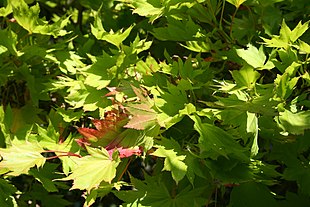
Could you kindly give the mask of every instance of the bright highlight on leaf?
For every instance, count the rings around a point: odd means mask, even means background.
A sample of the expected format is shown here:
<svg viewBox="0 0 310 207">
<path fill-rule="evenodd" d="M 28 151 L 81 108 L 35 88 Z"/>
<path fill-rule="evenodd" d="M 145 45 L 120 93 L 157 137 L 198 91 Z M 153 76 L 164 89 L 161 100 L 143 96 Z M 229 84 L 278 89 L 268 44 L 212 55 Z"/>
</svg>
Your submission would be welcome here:
<svg viewBox="0 0 310 207">
<path fill-rule="evenodd" d="M 111 160 L 108 151 L 104 149 L 97 149 L 88 147 L 87 149 L 90 155 L 88 155 L 76 160 L 77 164 L 76 168 L 72 172 L 68 177 L 58 180 L 73 180 L 73 184 L 72 189 L 84 189 L 88 191 L 99 186 L 101 182 L 105 182 L 110 183 L 116 175 L 116 168 L 119 164 L 119 160 Z"/>
<path fill-rule="evenodd" d="M 0 148 L 0 154 L 1 158 L 0 165 L 0 169 L 4 169 L 8 172 L 7 175 L 16 176 L 18 176 L 22 174 L 27 174 L 29 170 L 33 167 L 35 167 L 39 168 L 43 166 L 45 162 L 46 158 L 41 155 L 44 151 L 42 147 L 37 144 L 39 143 L 32 143 L 25 141 L 20 141 L 14 140 L 16 141 L 13 141 L 11 146 L 7 148 Z"/>
<path fill-rule="evenodd" d="M 242 4 L 247 0 L 227 0 L 227 2 L 231 3 L 233 5 L 237 8 L 239 8 L 241 4 Z"/>
<path fill-rule="evenodd" d="M 180 148 L 180 147 L 176 141 L 172 140 L 164 139 L 163 137 L 164 141 L 163 140 L 162 145 L 158 145 L 156 151 L 151 154 L 154 156 L 161 157 L 165 158 L 163 171 L 164 170 L 169 171 L 171 171 L 172 177 L 175 181 L 177 183 L 183 179 L 186 174 L 187 170 L 187 165 L 184 163 L 185 155 L 178 155 L 180 150 L 177 149 Z M 176 150 L 172 148 L 176 148 L 177 152 Z"/>
</svg>

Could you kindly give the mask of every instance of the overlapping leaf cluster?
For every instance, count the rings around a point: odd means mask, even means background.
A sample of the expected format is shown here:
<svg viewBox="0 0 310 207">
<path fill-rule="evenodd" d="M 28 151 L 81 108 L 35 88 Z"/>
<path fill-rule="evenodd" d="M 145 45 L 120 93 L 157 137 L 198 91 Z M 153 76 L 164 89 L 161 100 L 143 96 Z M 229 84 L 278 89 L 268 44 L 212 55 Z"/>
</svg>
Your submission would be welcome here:
<svg viewBox="0 0 310 207">
<path fill-rule="evenodd" d="M 237 0 L 163 0 L 109 0 L 43 1 L 8 0 L 0 4 L 0 101 L 0 206 L 24 206 L 29 204 L 45 206 L 69 206 L 79 199 L 75 205 L 93 206 L 113 200 L 114 204 L 125 206 L 304 206 L 309 204 L 310 189 L 309 142 L 310 132 L 310 82 L 309 67 L 310 57 L 309 8 L 306 0 L 295 1 Z"/>
</svg>

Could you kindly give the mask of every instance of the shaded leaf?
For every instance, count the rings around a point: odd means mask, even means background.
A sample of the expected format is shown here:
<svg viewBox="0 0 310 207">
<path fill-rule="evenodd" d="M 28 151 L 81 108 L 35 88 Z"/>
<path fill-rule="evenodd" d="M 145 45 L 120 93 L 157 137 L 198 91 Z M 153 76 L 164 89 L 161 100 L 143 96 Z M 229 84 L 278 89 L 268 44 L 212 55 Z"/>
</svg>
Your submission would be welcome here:
<svg viewBox="0 0 310 207">
<path fill-rule="evenodd" d="M 249 160 L 249 157 L 245 154 L 245 150 L 236 142 L 234 137 L 220 128 L 210 124 L 206 123 L 202 123 L 200 118 L 196 115 L 194 116 L 190 116 L 193 121 L 195 122 L 194 127 L 196 131 L 200 134 L 199 140 L 198 140 L 201 152 L 202 155 L 213 159 L 217 159 L 217 157 L 221 155 L 225 157 L 234 156 L 242 160 Z"/>
<path fill-rule="evenodd" d="M 265 185 L 258 183 L 250 182 L 248 183 L 244 183 L 237 187 L 234 187 L 231 194 L 230 203 L 231 206 L 246 207 L 250 206 L 253 207 L 259 207 L 263 206 L 276 207 L 278 206 L 276 201 L 273 197 L 269 189 Z"/>
</svg>

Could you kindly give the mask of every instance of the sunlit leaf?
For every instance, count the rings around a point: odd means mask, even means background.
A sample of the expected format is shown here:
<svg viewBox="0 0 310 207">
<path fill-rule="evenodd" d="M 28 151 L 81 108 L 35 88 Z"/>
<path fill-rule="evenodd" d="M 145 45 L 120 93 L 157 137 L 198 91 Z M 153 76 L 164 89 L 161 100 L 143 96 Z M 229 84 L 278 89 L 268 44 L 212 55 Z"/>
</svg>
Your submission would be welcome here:
<svg viewBox="0 0 310 207">
<path fill-rule="evenodd" d="M 257 116 L 253 113 L 247 113 L 247 132 L 253 134 L 253 140 L 251 150 L 251 155 L 253 156 L 257 155 L 257 154 L 259 150 L 258 141 L 258 129 L 259 131 L 258 124 L 258 120 Z"/>
<path fill-rule="evenodd" d="M 94 25 L 91 25 L 91 31 L 94 36 L 99 40 L 104 40 L 114 45 L 119 48 L 120 48 L 121 44 L 129 35 L 134 26 L 134 25 L 131 26 L 124 31 L 123 30 L 123 29 L 120 30 L 115 32 L 111 30 L 108 32 L 103 28 L 102 23 L 102 22 L 99 15 L 97 13 L 95 16 L 95 20 Z"/>
<path fill-rule="evenodd" d="M 241 4 L 242 4 L 247 0 L 226 0 L 237 8 L 239 8 Z"/>
<path fill-rule="evenodd" d="M 277 120 L 279 125 L 283 130 L 292 134 L 303 134 L 305 130 L 310 129 L 310 111 L 304 111 L 296 113 L 293 113 L 288 110 L 283 111 L 285 112 L 280 112 L 280 115 L 275 119 Z"/>
<path fill-rule="evenodd" d="M 176 183 L 183 179 L 186 174 L 187 169 L 187 165 L 184 163 L 185 155 L 177 155 L 180 151 L 180 147 L 178 143 L 176 141 L 172 140 L 165 139 L 163 138 L 165 140 L 160 143 L 163 145 L 159 145 L 155 146 L 157 147 L 156 151 L 152 153 L 152 155 L 165 158 L 163 171 L 164 170 L 169 171 L 171 171 L 172 176 Z"/>
<path fill-rule="evenodd" d="M 17 176 L 23 174 L 27 174 L 30 169 L 31 168 L 36 166 L 38 168 L 43 166 L 45 162 L 46 158 L 41 155 L 44 151 L 42 147 L 37 144 L 39 143 L 31 143 L 27 141 L 20 141 L 14 140 L 11 146 L 4 149 L 0 147 L 0 155 L 2 159 L 0 163 L 0 168 L 3 168 L 8 170 L 8 175 Z"/>
<path fill-rule="evenodd" d="M 236 50 L 238 55 L 247 62 L 247 63 L 255 68 L 263 67 L 265 63 L 266 59 L 266 57 L 264 53 L 262 45 L 259 49 L 259 50 L 254 46 L 250 44 L 248 44 L 247 47 L 247 49 L 238 49 Z"/>
<path fill-rule="evenodd" d="M 246 65 L 243 67 L 238 71 L 236 70 L 232 71 L 232 75 L 236 82 L 237 86 L 237 87 L 244 88 L 252 89 L 254 87 L 257 80 L 260 76 L 260 73 L 259 73 L 252 68 L 251 66 L 247 65 Z"/>
<path fill-rule="evenodd" d="M 76 160 L 77 166 L 68 177 L 58 180 L 73 180 L 73 184 L 72 189 L 85 189 L 88 191 L 99 186 L 101 182 L 106 182 L 110 183 L 116 174 L 116 168 L 120 162 L 117 160 L 111 160 L 108 151 L 104 149 L 97 149 L 88 147 L 87 149 L 90 155 L 85 156 Z"/>
</svg>

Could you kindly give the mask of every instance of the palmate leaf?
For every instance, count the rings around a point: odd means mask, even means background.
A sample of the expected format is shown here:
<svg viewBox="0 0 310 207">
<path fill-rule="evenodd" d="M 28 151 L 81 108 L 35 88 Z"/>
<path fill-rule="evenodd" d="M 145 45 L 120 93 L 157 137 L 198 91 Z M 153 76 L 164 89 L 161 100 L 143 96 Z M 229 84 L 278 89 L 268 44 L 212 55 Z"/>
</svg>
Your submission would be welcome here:
<svg viewBox="0 0 310 207">
<path fill-rule="evenodd" d="M 52 24 L 50 24 L 46 21 L 42 19 L 39 18 L 40 9 L 39 4 L 29 7 L 28 6 L 23 0 L 11 0 L 10 2 L 12 6 L 13 10 L 13 13 L 14 17 L 18 23 L 19 24 L 30 33 L 37 33 L 47 35 L 53 35 L 54 37 L 66 35 L 68 32 L 62 29 L 69 23 L 69 17 L 59 19 L 58 21 Z"/>
<path fill-rule="evenodd" d="M 116 58 L 105 53 L 100 57 L 93 57 L 89 55 L 88 56 L 92 59 L 93 63 L 83 74 L 86 78 L 84 83 L 87 85 L 94 87 L 99 90 L 100 90 L 108 86 L 111 81 L 114 77 L 114 75 L 108 70 L 111 68 L 116 64 Z"/>
<path fill-rule="evenodd" d="M 124 29 L 119 30 L 116 32 L 112 31 L 108 32 L 103 28 L 102 22 L 98 13 L 95 14 L 95 20 L 94 25 L 91 25 L 91 31 L 94 36 L 99 40 L 103 40 L 108 42 L 114 45 L 118 48 L 120 48 L 121 44 L 129 35 L 134 26 L 135 25 L 132 25 L 124 31 L 122 30 Z"/>
<path fill-rule="evenodd" d="M 230 203 L 231 206 L 246 207 L 250 206 L 253 207 L 259 207 L 263 206 L 274 207 L 278 206 L 276 201 L 269 189 L 265 185 L 258 183 L 251 182 L 247 183 L 244 183 L 237 187 L 234 187 L 231 194 Z"/>
<path fill-rule="evenodd" d="M 132 88 L 137 97 L 140 101 L 140 103 L 133 103 L 127 104 L 126 108 L 132 116 L 129 121 L 124 127 L 126 128 L 130 128 L 138 130 L 143 130 L 158 125 L 157 116 L 157 112 L 153 109 L 152 108 L 153 104 L 144 94 L 142 89 L 139 89 L 133 86 L 132 87 Z"/>
<path fill-rule="evenodd" d="M 154 146 L 157 148 L 155 152 L 151 154 L 154 156 L 161 157 L 165 158 L 163 171 L 164 170 L 169 171 L 171 171 L 172 177 L 175 181 L 177 183 L 181 180 L 183 179 L 186 174 L 187 170 L 187 165 L 183 162 L 186 157 L 185 155 L 179 155 L 181 150 L 179 145 L 176 141 L 167 139 L 166 138 L 162 138 L 162 140 L 159 145 Z"/>
<path fill-rule="evenodd" d="M 309 26 L 309 21 L 303 24 L 300 21 L 297 26 L 292 30 L 288 27 L 285 21 L 283 20 L 280 31 L 280 34 L 278 35 L 273 35 L 271 39 L 264 38 L 262 37 L 267 47 L 285 48 L 286 49 L 288 48 L 290 43 L 293 43 L 306 32 Z"/>
<path fill-rule="evenodd" d="M 143 16 L 150 17 L 150 21 L 152 22 L 159 18 L 161 16 L 162 16 L 164 9 L 159 1 L 149 0 L 132 0 L 131 4 L 134 8 L 133 13 L 135 13 L 141 16 Z"/>
<path fill-rule="evenodd" d="M 244 65 L 239 71 L 237 70 L 232 71 L 232 75 L 237 84 L 237 88 L 244 89 L 242 88 L 253 89 L 256 83 L 256 82 L 260 76 L 260 73 L 259 73 L 253 69 L 253 67 L 249 65 Z"/>
<path fill-rule="evenodd" d="M 42 183 L 43 187 L 49 192 L 58 192 L 58 189 L 55 184 L 57 183 L 52 181 L 52 180 L 56 178 L 62 177 L 61 175 L 54 173 L 56 172 L 56 168 L 60 165 L 51 163 L 46 163 L 43 167 L 39 169 L 35 169 L 35 168 L 30 169 L 29 174 L 35 177 L 36 179 L 37 180 Z"/>
<path fill-rule="evenodd" d="M 22 174 L 27 174 L 30 169 L 31 168 L 36 166 L 38 168 L 43 166 L 45 162 L 46 159 L 40 154 L 45 151 L 44 150 L 38 143 L 33 142 L 13 140 L 10 147 L 8 147 L 4 149 L 0 148 L 0 155 L 2 159 L 0 163 L 0 169 L 2 168 L 7 170 L 7 175 L 18 176 Z"/>
<path fill-rule="evenodd" d="M 153 31 L 154 36 L 158 39 L 161 40 L 183 41 L 194 41 L 206 36 L 203 34 L 203 30 L 201 27 L 194 23 L 194 21 L 190 18 L 186 20 L 181 21 L 173 18 L 168 18 L 168 23 L 167 27 L 155 28 Z"/>
<path fill-rule="evenodd" d="M 265 65 L 266 57 L 264 53 L 262 45 L 259 49 L 259 50 L 254 46 L 252 44 L 248 44 L 247 47 L 247 49 L 238 49 L 236 50 L 238 55 L 239 56 L 243 59 L 250 65 L 255 68 L 262 69 L 271 69 L 275 66 L 271 63 L 273 62 L 268 61 Z"/>
<path fill-rule="evenodd" d="M 120 162 L 120 159 L 112 160 L 111 161 L 110 156 L 107 150 L 103 148 L 99 149 L 87 147 L 88 155 L 76 160 L 77 165 L 75 169 L 73 169 L 71 174 L 67 177 L 59 180 L 73 180 L 73 185 L 71 189 L 78 189 L 85 190 L 89 191 L 99 186 L 101 182 L 106 182 L 110 183 L 116 175 L 116 168 Z"/>
<path fill-rule="evenodd" d="M 203 206 L 206 202 L 206 198 L 201 195 L 207 191 L 207 187 L 199 188 L 192 188 L 192 186 L 186 183 L 187 185 L 179 188 L 175 184 L 171 179 L 170 175 L 165 173 L 161 173 L 160 175 L 151 177 L 146 176 L 145 181 L 143 182 L 136 179 L 131 179 L 133 182 L 135 187 L 140 193 L 145 192 L 145 196 L 142 198 L 138 198 L 143 206 L 161 207 L 165 206 L 166 207 L 178 207 L 189 206 L 198 207 Z"/>
<path fill-rule="evenodd" d="M 234 137 L 230 134 L 226 132 L 222 129 L 216 126 L 206 123 L 202 123 L 200 118 L 196 115 L 191 115 L 190 118 L 195 122 L 194 127 L 196 131 L 200 134 L 199 140 L 198 141 L 202 156 L 206 157 L 210 157 L 212 159 L 216 159 L 220 156 L 223 156 L 227 158 L 230 156 L 233 156 L 239 159 L 244 161 L 248 161 L 249 159 L 248 155 L 244 152 L 247 150 L 243 148 L 236 142 Z"/>
<path fill-rule="evenodd" d="M 127 110 L 133 115 L 131 119 L 129 121 L 124 127 L 126 128 L 130 128 L 138 130 L 143 130 L 153 126 L 157 124 L 157 113 L 146 104 L 142 104 L 144 103 L 140 104 L 131 104 L 126 107 Z"/>
</svg>

